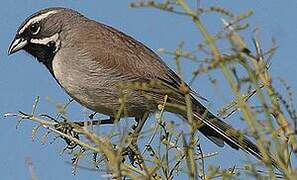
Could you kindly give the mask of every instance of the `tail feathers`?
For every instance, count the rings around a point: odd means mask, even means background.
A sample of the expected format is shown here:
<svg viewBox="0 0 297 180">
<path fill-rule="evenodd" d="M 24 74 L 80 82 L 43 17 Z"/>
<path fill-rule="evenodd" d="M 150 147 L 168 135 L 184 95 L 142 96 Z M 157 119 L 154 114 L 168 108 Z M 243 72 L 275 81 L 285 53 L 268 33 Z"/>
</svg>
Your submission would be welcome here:
<svg viewBox="0 0 297 180">
<path fill-rule="evenodd" d="M 233 128 L 210 113 L 209 112 L 207 118 L 203 118 L 199 113 L 194 113 L 194 118 L 203 123 L 201 127 L 199 129 L 200 132 L 217 145 L 221 147 L 224 146 L 224 142 L 226 143 L 233 148 L 237 150 L 241 149 L 242 150 L 254 156 L 260 160 L 263 160 L 263 156 L 260 151 L 258 147 L 251 141 L 241 133 L 237 130 Z M 278 168 L 274 159 L 270 158 L 274 167 Z"/>
</svg>

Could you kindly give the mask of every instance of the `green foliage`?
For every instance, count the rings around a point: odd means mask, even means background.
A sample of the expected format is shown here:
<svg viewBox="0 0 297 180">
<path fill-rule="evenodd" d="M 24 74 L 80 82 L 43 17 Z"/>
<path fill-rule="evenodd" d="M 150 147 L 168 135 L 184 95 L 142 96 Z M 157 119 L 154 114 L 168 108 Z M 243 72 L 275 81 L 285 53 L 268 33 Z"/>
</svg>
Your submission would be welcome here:
<svg viewBox="0 0 297 180">
<path fill-rule="evenodd" d="M 297 152 L 296 125 L 297 116 L 294 108 L 291 88 L 282 78 L 280 81 L 288 93 L 285 97 L 275 88 L 275 84 L 269 72 L 269 62 L 276 49 L 274 44 L 267 50 L 263 50 L 257 33 L 251 36 L 253 43 L 253 47 L 249 47 L 241 35 L 249 26 L 246 20 L 254 13 L 250 11 L 237 15 L 222 7 L 213 6 L 209 7 L 192 7 L 184 0 L 166 0 L 162 1 L 144 1 L 129 4 L 133 8 L 153 8 L 188 17 L 189 22 L 194 24 L 204 39 L 191 50 L 185 50 L 181 42 L 174 51 L 160 49 L 161 52 L 172 56 L 176 63 L 179 75 L 183 75 L 181 68 L 183 60 L 190 60 L 198 67 L 193 73 L 191 84 L 195 83 L 195 79 L 198 75 L 208 74 L 210 78 L 213 70 L 220 70 L 224 76 L 225 82 L 220 83 L 230 87 L 233 93 L 234 100 L 221 109 L 218 114 L 222 117 L 228 117 L 236 111 L 240 110 L 242 117 L 248 128 L 245 133 L 253 138 L 264 156 L 263 163 L 248 163 L 242 162 L 244 168 L 234 166 L 229 169 L 223 169 L 214 165 L 207 167 L 205 161 L 214 156 L 219 156 L 214 152 L 203 152 L 203 148 L 199 143 L 197 132 L 198 125 L 191 120 L 192 111 L 189 93 L 185 93 L 189 121 L 188 132 L 180 127 L 183 122 L 170 121 L 165 116 L 164 109 L 167 105 L 167 96 L 159 105 L 159 112 L 154 116 L 155 123 L 140 132 L 134 133 L 135 128 L 127 128 L 117 120 L 113 121 L 117 133 L 112 132 L 108 135 L 98 133 L 87 127 L 103 125 L 104 121 L 96 120 L 92 117 L 86 122 L 70 120 L 64 116 L 70 102 L 58 107 L 57 114 L 53 117 L 47 114 L 36 114 L 39 97 L 35 102 L 31 113 L 20 112 L 15 114 L 9 114 L 5 116 L 15 116 L 21 119 L 28 119 L 37 123 L 32 132 L 32 138 L 36 137 L 36 133 L 41 128 L 45 129 L 45 134 L 42 139 L 45 143 L 49 133 L 54 133 L 65 140 L 67 147 L 63 150 L 72 152 L 73 158 L 73 174 L 77 170 L 79 159 L 85 158 L 86 153 L 94 154 L 92 159 L 95 169 L 99 169 L 102 162 L 107 169 L 103 170 L 113 178 L 120 179 L 124 177 L 134 179 L 173 179 L 182 176 L 191 179 L 211 179 L 221 177 L 225 179 L 244 177 L 246 175 L 261 178 L 275 179 L 282 176 L 288 179 L 295 179 L 297 172 L 291 161 L 296 158 Z M 215 34 L 211 35 L 203 22 L 203 17 L 211 13 L 215 14 L 218 20 L 224 25 L 224 29 L 219 29 Z M 267 157 L 271 153 L 276 161 L 279 170 L 274 169 L 271 160 Z M 146 88 L 153 85 L 136 84 L 128 86 L 132 88 Z M 124 95 L 121 99 L 123 106 L 119 111 L 119 115 L 124 112 Z M 219 41 L 228 45 L 223 48 L 218 47 Z M 253 103 L 248 102 L 253 97 Z M 217 83 L 211 78 L 213 84 Z M 265 120 L 260 120 L 263 116 Z"/>
</svg>

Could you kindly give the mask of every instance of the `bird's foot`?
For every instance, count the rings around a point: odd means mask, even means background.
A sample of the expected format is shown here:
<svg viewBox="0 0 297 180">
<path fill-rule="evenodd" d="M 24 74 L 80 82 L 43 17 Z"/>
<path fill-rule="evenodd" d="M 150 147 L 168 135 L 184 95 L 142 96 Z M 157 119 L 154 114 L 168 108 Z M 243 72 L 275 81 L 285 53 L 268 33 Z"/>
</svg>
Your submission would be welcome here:
<svg viewBox="0 0 297 180">
<path fill-rule="evenodd" d="M 55 129 L 74 138 L 79 140 L 79 133 L 74 130 L 74 126 L 70 123 L 65 121 L 66 122 L 60 122 L 55 125 Z M 61 138 L 65 140 L 66 144 L 67 144 L 66 149 L 74 149 L 77 145 L 78 144 L 73 141 L 65 137 L 61 136 Z"/>
</svg>

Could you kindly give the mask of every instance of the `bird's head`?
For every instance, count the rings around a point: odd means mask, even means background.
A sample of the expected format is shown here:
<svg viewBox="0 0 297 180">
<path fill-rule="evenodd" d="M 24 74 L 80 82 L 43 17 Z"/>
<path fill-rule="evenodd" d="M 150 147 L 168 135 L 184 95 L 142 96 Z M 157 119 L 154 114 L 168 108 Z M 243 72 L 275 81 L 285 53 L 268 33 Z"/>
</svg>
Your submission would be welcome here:
<svg viewBox="0 0 297 180">
<path fill-rule="evenodd" d="M 17 31 L 14 39 L 9 47 L 8 52 L 9 55 L 19 51 L 24 50 L 35 57 L 41 62 L 47 65 L 48 61 L 50 62 L 54 55 L 59 49 L 61 45 L 62 36 L 65 38 L 67 31 L 71 29 L 75 24 L 79 24 L 84 17 L 79 13 L 73 10 L 59 7 L 51 8 L 44 9 L 35 13 L 26 19 L 20 26 Z"/>
</svg>

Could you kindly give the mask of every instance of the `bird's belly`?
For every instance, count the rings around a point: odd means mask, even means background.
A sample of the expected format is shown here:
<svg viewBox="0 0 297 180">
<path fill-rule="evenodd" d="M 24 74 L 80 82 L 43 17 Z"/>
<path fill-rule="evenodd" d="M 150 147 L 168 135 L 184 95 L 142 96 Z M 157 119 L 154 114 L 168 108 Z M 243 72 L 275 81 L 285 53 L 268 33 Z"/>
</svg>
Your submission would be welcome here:
<svg viewBox="0 0 297 180">
<path fill-rule="evenodd" d="M 150 109 L 149 105 L 143 97 L 133 93 L 125 99 L 124 103 L 126 104 L 122 105 L 120 100 L 122 92 L 118 88 L 115 83 L 111 83 L 111 79 L 115 80 L 115 78 L 106 77 L 106 75 L 98 76 L 91 75 L 88 71 L 82 71 L 72 67 L 67 66 L 57 59 L 54 59 L 52 64 L 53 68 L 53 73 L 56 79 L 60 85 L 71 97 L 82 105 L 94 111 L 110 116 L 115 116 L 122 107 L 123 112 L 121 112 L 122 116 L 126 116 L 137 117 L 142 116 L 142 114 Z"/>
<path fill-rule="evenodd" d="M 113 110 L 112 109 L 110 105 L 110 102 L 106 102 L 106 98 L 108 98 L 106 94 L 101 94 L 100 97 L 96 91 L 95 93 L 94 87 L 90 88 L 91 84 L 86 77 L 84 77 L 88 75 L 75 69 L 56 58 L 55 58 L 52 63 L 53 70 L 53 74 L 55 78 L 60 85 L 71 97 L 82 105 L 88 108 L 97 112 L 102 113 L 107 115 L 111 115 Z M 100 83 L 96 84 L 96 89 L 100 89 Z M 99 79 L 98 82 L 100 82 Z"/>
</svg>

